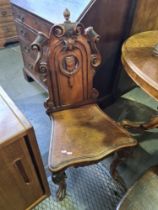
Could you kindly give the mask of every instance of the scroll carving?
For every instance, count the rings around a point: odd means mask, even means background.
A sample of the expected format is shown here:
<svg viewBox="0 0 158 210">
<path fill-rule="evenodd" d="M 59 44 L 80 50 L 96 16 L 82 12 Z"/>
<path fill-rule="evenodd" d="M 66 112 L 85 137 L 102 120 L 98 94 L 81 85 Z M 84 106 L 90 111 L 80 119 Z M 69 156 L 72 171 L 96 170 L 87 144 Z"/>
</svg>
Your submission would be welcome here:
<svg viewBox="0 0 158 210">
<path fill-rule="evenodd" d="M 97 48 L 96 44 L 99 40 L 99 35 L 94 31 L 92 26 L 86 29 L 81 23 L 74 23 L 70 21 L 70 13 L 67 8 L 64 12 L 65 21 L 63 24 L 55 25 L 51 28 L 50 32 L 48 37 L 41 33 L 39 33 L 37 38 L 31 45 L 32 49 L 37 51 L 37 58 L 34 66 L 34 70 L 43 75 L 45 81 L 47 80 L 48 89 L 49 93 L 49 97 L 44 104 L 48 114 L 50 114 L 55 111 L 64 109 L 68 107 L 78 106 L 80 104 L 92 103 L 99 95 L 98 91 L 94 88 L 92 84 L 93 74 L 93 69 L 100 65 L 101 61 L 101 57 Z M 44 64 L 41 60 L 43 54 L 42 47 L 47 43 L 49 43 L 48 58 L 48 62 Z M 76 82 L 82 82 L 82 84 L 76 84 Z M 66 85 L 63 88 L 62 85 Z M 66 92 L 67 96 L 64 96 Z M 67 99 L 67 97 L 71 99 Z"/>
<path fill-rule="evenodd" d="M 38 32 L 38 35 L 31 45 L 31 49 L 37 52 L 37 56 L 35 62 L 33 66 L 33 70 L 36 72 L 41 73 L 41 69 L 43 69 L 43 67 L 39 68 L 41 58 L 42 58 L 43 53 L 43 49 L 44 43 L 45 45 L 48 40 L 48 37 L 44 34 L 42 32 Z"/>
</svg>

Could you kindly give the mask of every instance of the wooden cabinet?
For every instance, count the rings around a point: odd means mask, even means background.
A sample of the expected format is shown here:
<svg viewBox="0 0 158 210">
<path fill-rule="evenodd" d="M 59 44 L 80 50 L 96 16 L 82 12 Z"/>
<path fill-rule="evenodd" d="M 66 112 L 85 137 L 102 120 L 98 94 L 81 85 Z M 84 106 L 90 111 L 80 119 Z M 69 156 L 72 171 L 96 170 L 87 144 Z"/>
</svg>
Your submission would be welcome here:
<svg viewBox="0 0 158 210">
<path fill-rule="evenodd" d="M 48 196 L 49 196 L 49 189 L 43 166 L 40 155 L 33 128 L 14 104 L 5 93 L 1 87 L 0 90 L 0 149 L 0 195 L 0 209 L 7 210 L 20 210 L 31 209 L 35 205 Z"/>
<path fill-rule="evenodd" d="M 9 0 L 1 0 L 0 3 L 0 48 L 5 46 L 6 43 L 17 41 L 17 36 L 15 24 L 13 18 L 11 6 Z"/>
</svg>

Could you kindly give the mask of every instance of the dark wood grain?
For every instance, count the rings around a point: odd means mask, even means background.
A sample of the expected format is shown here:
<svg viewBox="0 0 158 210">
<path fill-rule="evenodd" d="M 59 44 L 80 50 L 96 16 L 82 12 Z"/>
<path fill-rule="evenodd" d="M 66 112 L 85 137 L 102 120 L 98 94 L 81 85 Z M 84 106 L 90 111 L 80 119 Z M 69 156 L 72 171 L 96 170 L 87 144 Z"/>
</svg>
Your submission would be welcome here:
<svg viewBox="0 0 158 210">
<path fill-rule="evenodd" d="M 137 34 L 129 38 L 124 44 L 122 48 L 122 60 L 125 70 L 134 81 L 136 83 L 150 95 L 158 100 L 158 57 L 153 54 L 153 50 L 154 46 L 158 43 L 158 31 L 147 31 L 149 32 L 145 32 Z"/>
<path fill-rule="evenodd" d="M 145 31 L 154 30 L 158 30 L 158 15 L 157 17 L 158 11 L 157 0 L 137 0 L 137 4 L 136 8 L 133 22 L 131 30 L 131 34 L 133 34 Z"/>
<path fill-rule="evenodd" d="M 42 44 L 45 39 L 44 35 L 40 33 L 32 45 L 32 48 L 38 51 L 38 58 L 36 65 L 42 66 L 46 76 L 49 96 L 45 104 L 46 111 L 50 118 L 53 122 L 51 140 L 49 154 L 49 168 L 52 173 L 52 179 L 54 183 L 59 185 L 57 192 L 57 198 L 60 200 L 64 199 L 66 192 L 66 184 L 65 180 L 66 176 L 64 170 L 71 166 L 77 167 L 96 163 L 113 153 L 128 149 L 137 145 L 137 141 L 133 138 L 115 122 L 104 113 L 100 109 L 95 103 L 98 95 L 98 90 L 93 88 L 93 79 L 95 71 L 101 62 L 101 57 L 97 47 L 97 43 L 101 37 L 94 31 L 92 27 L 84 28 L 81 24 L 73 23 L 69 20 L 70 16 L 70 12 L 66 9 L 64 12 L 65 21 L 63 24 L 55 25 L 52 29 L 48 41 L 50 47 L 49 49 L 48 62 L 44 64 L 41 56 L 42 52 Z M 120 162 L 126 156 L 122 155 L 118 156 L 119 160 L 115 159 L 111 171 L 114 178 L 116 178 L 117 173 L 116 168 Z"/>
<path fill-rule="evenodd" d="M 49 164 L 51 171 L 56 172 L 62 169 L 72 165 L 80 165 L 92 162 L 96 162 L 112 153 L 125 148 L 132 147 L 136 145 L 136 141 L 123 129 L 115 122 L 99 109 L 98 105 L 87 105 L 79 108 L 63 111 L 57 112 L 52 115 L 54 122 L 52 125 L 52 140 L 50 148 L 49 159 Z"/>
<path fill-rule="evenodd" d="M 117 74 L 119 70 L 116 64 L 120 59 L 120 49 L 122 41 L 124 38 L 125 30 L 129 24 L 129 15 L 131 12 L 133 1 L 127 0 L 122 0 L 112 1 L 108 0 L 86 1 L 68 1 L 64 2 L 61 0 L 57 2 L 48 0 L 39 2 L 38 5 L 33 1 L 29 0 L 26 1 L 12 0 L 12 3 L 14 12 L 14 16 L 17 23 L 21 22 L 22 24 L 27 26 L 28 28 L 37 32 L 40 31 L 48 35 L 50 30 L 50 27 L 63 21 L 62 13 L 66 7 L 71 11 L 71 18 L 72 22 L 77 20 L 79 22 L 83 23 L 86 27 L 90 26 L 94 26 L 95 29 L 102 37 L 98 46 L 102 56 L 102 64 L 99 68 L 94 80 L 94 87 L 99 90 L 100 97 L 108 97 L 112 94 L 113 88 Z M 33 72 L 33 75 L 25 64 L 25 69 L 27 74 L 32 77 L 40 84 L 47 89 L 36 73 L 35 77 Z M 23 54 L 24 60 L 27 60 L 26 56 Z M 20 40 L 21 44 L 24 40 Z M 92 2 L 89 4 L 87 3 Z"/>
<path fill-rule="evenodd" d="M 9 1 L 7 0 L 3 0 L 1 1 L 0 2 L 0 48 L 2 48 L 7 44 L 10 42 L 14 42 L 17 41 L 17 36 L 15 24 L 13 20 L 13 18 L 11 6 Z"/>
</svg>

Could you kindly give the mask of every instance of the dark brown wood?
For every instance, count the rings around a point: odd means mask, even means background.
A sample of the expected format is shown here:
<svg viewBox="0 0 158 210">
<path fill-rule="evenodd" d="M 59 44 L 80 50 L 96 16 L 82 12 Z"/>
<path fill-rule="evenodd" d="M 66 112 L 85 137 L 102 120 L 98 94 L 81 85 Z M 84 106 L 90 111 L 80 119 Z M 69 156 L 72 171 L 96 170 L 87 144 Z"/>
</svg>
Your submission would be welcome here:
<svg viewBox="0 0 158 210">
<path fill-rule="evenodd" d="M 100 52 L 102 56 L 102 64 L 99 68 L 95 76 L 94 83 L 94 87 L 99 90 L 99 97 L 105 97 L 103 96 L 109 97 L 112 93 L 114 83 L 118 70 L 116 64 L 120 58 L 119 59 L 120 52 L 120 48 L 125 31 L 126 28 L 129 24 L 128 20 L 130 11 L 131 12 L 133 1 L 127 0 L 119 0 L 115 1 L 103 0 L 85 0 L 81 1 L 77 0 L 73 1 L 67 0 L 68 1 L 61 0 L 57 1 L 53 0 L 39 1 L 37 5 L 34 1 L 27 0 L 23 1 L 17 0 L 12 0 L 12 2 L 15 20 L 18 28 L 20 23 L 30 30 L 29 33 L 34 33 L 35 31 L 36 37 L 39 31 L 47 35 L 48 37 L 51 28 L 54 24 L 58 24 L 64 20 L 62 13 L 66 7 L 71 11 L 71 18 L 72 22 L 76 21 L 81 23 L 87 27 L 92 25 L 95 29 L 102 37 L 98 46 Z M 47 90 L 47 86 L 43 80 L 44 80 L 39 73 L 33 72 L 30 65 L 34 65 L 33 61 L 30 58 L 32 54 L 32 49 L 28 54 L 24 53 L 22 48 L 23 57 L 25 66 L 24 69 L 28 75 L 32 77 L 36 81 L 43 87 Z M 20 37 L 20 43 L 29 47 L 31 43 L 27 36 L 22 38 L 18 29 L 18 33 Z M 43 61 L 46 62 L 47 58 L 43 57 Z M 47 49 L 47 45 L 45 45 L 44 53 Z"/>
<path fill-rule="evenodd" d="M 150 119 L 149 120 L 149 121 L 144 123 L 144 122 L 142 123 L 138 122 L 134 122 L 127 120 L 123 120 L 121 123 L 121 125 L 125 128 L 139 128 L 145 130 L 151 129 L 154 128 L 158 128 L 158 116 L 155 116 Z"/>
<path fill-rule="evenodd" d="M 0 184 L 2 193 L 0 199 L 0 209 L 8 210 L 13 209 L 13 210 L 22 209 L 31 209 L 37 204 L 47 197 L 48 197 L 50 193 L 41 158 L 40 154 L 32 126 L 28 122 L 22 114 L 1 88 L 0 89 L 0 110 L 1 114 L 0 123 L 0 165 L 1 169 L 0 174 Z"/>
<path fill-rule="evenodd" d="M 157 56 L 154 52 L 155 50 L 155 46 L 158 42 L 158 31 L 148 31 L 131 36 L 124 44 L 122 48 L 122 62 L 125 69 L 128 74 L 133 80 L 133 81 L 141 87 L 146 92 L 157 100 L 158 100 L 158 61 Z M 145 123 L 133 123 L 131 122 L 126 120 L 122 122 L 122 126 L 130 128 L 137 128 L 148 129 L 158 127 L 158 118 L 157 116 Z"/>
<path fill-rule="evenodd" d="M 41 60 L 41 55 L 38 62 L 40 68 L 44 68 L 44 72 L 46 75 L 49 97 L 45 104 L 45 106 L 50 118 L 53 122 L 50 148 L 49 153 L 49 170 L 53 173 L 54 181 L 58 180 L 59 188 L 57 194 L 58 199 L 62 200 L 66 193 L 65 177 L 62 172 L 70 166 L 78 167 L 96 163 L 112 153 L 121 151 L 121 150 L 133 147 L 137 145 L 137 141 L 130 137 L 131 136 L 115 122 L 104 113 L 100 109 L 95 103 L 96 98 L 98 95 L 98 91 L 93 88 L 93 78 L 95 70 L 101 62 L 101 57 L 97 49 L 96 44 L 100 37 L 93 29 L 92 27 L 84 28 L 81 24 L 73 23 L 69 20 L 70 12 L 66 9 L 64 13 L 65 21 L 63 24 L 55 25 L 52 29 L 47 41 L 48 41 L 50 47 L 48 51 L 48 62 L 44 64 Z M 39 52 L 43 49 L 38 47 L 39 44 L 36 40 L 35 45 Z M 114 168 L 115 172 L 118 164 L 115 164 Z"/>
<path fill-rule="evenodd" d="M 158 190 L 157 192 L 158 186 L 158 166 L 155 166 L 150 169 L 140 178 L 136 182 L 128 191 L 123 198 L 117 208 L 117 210 L 129 210 L 127 209 L 133 210 L 137 210 L 135 209 L 142 210 L 150 210 L 148 209 L 156 210 L 158 205 Z"/>
<path fill-rule="evenodd" d="M 59 185 L 59 187 L 56 194 L 57 199 L 60 201 L 64 199 L 66 195 L 66 186 L 67 188 L 65 179 L 67 178 L 67 177 L 65 172 L 61 172 L 52 174 L 52 180 L 55 184 Z"/>
<path fill-rule="evenodd" d="M 3 0 L 1 1 L 0 2 L 0 48 L 4 47 L 4 46 L 10 42 L 14 42 L 17 41 L 17 36 L 15 24 L 13 20 L 13 18 L 11 6 L 9 1 L 7 0 Z"/>
</svg>

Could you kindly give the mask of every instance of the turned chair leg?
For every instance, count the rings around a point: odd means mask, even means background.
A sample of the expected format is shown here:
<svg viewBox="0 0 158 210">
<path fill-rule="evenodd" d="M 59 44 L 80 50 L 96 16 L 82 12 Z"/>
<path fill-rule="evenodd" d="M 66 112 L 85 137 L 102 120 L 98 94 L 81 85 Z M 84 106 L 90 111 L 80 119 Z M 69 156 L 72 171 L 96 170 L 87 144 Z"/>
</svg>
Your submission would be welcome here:
<svg viewBox="0 0 158 210">
<path fill-rule="evenodd" d="M 114 179 L 121 184 L 121 185 L 126 191 L 126 188 L 127 190 L 126 185 L 124 181 L 120 175 L 119 174 L 117 170 L 118 165 L 124 161 L 126 159 L 133 154 L 133 149 L 126 149 L 128 148 L 121 150 L 116 153 L 115 152 L 115 157 L 110 166 L 110 173 L 113 178 Z"/>
<path fill-rule="evenodd" d="M 65 180 L 67 177 L 65 172 L 60 172 L 58 173 L 53 173 L 52 176 L 52 181 L 59 186 L 57 191 L 56 194 L 57 199 L 60 201 L 64 199 L 66 194 L 66 182 Z"/>
</svg>

